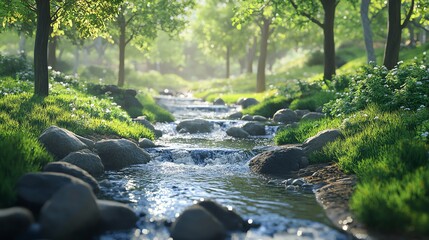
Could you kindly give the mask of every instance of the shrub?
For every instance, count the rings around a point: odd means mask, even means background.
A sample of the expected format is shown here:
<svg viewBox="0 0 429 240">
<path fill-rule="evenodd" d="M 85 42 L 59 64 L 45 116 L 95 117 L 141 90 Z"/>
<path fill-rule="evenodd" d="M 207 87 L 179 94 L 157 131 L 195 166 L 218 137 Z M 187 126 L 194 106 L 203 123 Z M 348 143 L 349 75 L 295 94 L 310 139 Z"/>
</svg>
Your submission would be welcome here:
<svg viewBox="0 0 429 240">
<path fill-rule="evenodd" d="M 322 51 L 318 50 L 316 51 L 311 52 L 309 57 L 306 63 L 307 66 L 323 65 L 324 63 L 324 53 Z"/>
<path fill-rule="evenodd" d="M 9 77 L 16 78 L 20 73 L 27 72 L 32 72 L 32 68 L 30 64 L 27 61 L 24 55 L 12 56 L 4 56 L 0 55 L 0 77 Z M 32 78 L 28 79 L 24 79 L 20 78 L 20 79 L 25 80 L 31 80 Z"/>
<path fill-rule="evenodd" d="M 332 101 L 325 105 L 325 111 L 334 116 L 339 116 L 364 109 L 371 104 L 376 104 L 380 106 L 381 110 L 386 111 L 392 111 L 400 109 L 409 110 L 416 110 L 420 108 L 428 107 L 429 85 L 429 68 L 426 64 L 426 60 L 409 62 L 405 64 L 401 62 L 393 69 L 389 71 L 383 66 L 377 66 L 373 64 L 367 65 L 361 68 L 359 72 L 351 77 L 351 81 L 349 87 L 343 93 L 339 93 L 338 99 Z"/>
</svg>

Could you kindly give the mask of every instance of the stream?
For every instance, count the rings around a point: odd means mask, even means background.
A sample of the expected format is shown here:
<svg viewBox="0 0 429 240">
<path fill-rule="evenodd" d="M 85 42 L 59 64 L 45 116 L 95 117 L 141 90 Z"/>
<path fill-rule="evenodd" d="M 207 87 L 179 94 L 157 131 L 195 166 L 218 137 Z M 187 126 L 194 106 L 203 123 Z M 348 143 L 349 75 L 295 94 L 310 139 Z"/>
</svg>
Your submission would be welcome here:
<svg viewBox="0 0 429 240">
<path fill-rule="evenodd" d="M 101 198 L 114 200 L 128 204 L 140 215 L 138 228 L 128 231 L 106 233 L 98 238 L 103 240 L 118 239 L 169 239 L 169 233 L 167 227 L 185 208 L 202 199 L 211 199 L 234 210 L 245 219 L 260 226 L 245 233 L 233 233 L 229 239 L 350 239 L 350 237 L 334 228 L 315 199 L 314 194 L 286 191 L 281 179 L 268 179 L 250 172 L 248 165 L 250 159 L 265 148 L 273 145 L 272 139 L 277 126 L 266 126 L 267 135 L 238 140 L 227 136 L 225 132 L 229 127 L 244 125 L 244 121 L 223 119 L 237 109 L 225 106 L 215 106 L 197 99 L 162 96 L 156 100 L 173 113 L 177 121 L 173 123 L 156 123 L 155 128 L 163 131 L 163 136 L 154 142 L 162 147 L 147 149 L 153 160 L 145 165 L 136 165 L 117 171 L 107 171 L 101 182 Z M 215 127 L 213 132 L 202 134 L 187 134 L 179 133 L 174 129 L 179 121 L 194 118 L 201 118 L 211 121 Z"/>
</svg>

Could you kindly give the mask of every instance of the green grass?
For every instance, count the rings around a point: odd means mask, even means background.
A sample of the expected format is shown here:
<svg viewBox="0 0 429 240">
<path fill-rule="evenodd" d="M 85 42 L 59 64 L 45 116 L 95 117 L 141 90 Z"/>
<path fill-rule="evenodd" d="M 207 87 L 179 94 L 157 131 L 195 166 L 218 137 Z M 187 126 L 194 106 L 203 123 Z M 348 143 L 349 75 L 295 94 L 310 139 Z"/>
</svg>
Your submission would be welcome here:
<svg viewBox="0 0 429 240">
<path fill-rule="evenodd" d="M 315 135 L 319 132 L 326 129 L 338 128 L 341 124 L 341 119 L 333 119 L 326 118 L 313 121 L 301 121 L 297 127 L 290 127 L 283 130 L 277 133 L 274 140 L 277 145 L 292 144 L 299 143 L 303 143 L 306 139 Z"/>
<path fill-rule="evenodd" d="M 304 109 L 312 111 L 314 111 L 318 108 L 323 106 L 326 103 L 334 99 L 335 99 L 335 94 L 332 92 L 322 91 L 318 91 L 320 92 L 314 93 L 313 95 L 302 97 L 304 98 L 298 98 L 293 100 L 290 105 L 290 108 L 294 110 L 300 109 Z"/>
<path fill-rule="evenodd" d="M 32 93 L 33 88 L 31 83 L 23 81 L 17 81 L 11 78 L 1 78 L 0 83 L 0 170 L 0 207 L 12 206 L 15 198 L 14 186 L 18 178 L 26 172 L 38 171 L 44 165 L 53 159 L 37 141 L 37 137 L 49 126 L 54 125 L 65 128 L 77 134 L 92 138 L 96 138 L 114 136 L 137 140 L 144 137 L 153 139 L 153 133 L 143 126 L 133 122 L 125 112 L 109 99 L 101 99 L 87 94 L 64 83 L 52 82 L 51 95 L 45 98 L 34 97 Z"/>
<path fill-rule="evenodd" d="M 343 171 L 356 174 L 359 180 L 357 188 L 351 199 L 350 205 L 357 217 L 373 230 L 382 231 L 387 231 L 395 233 L 404 233 L 422 235 L 429 233 L 429 197 L 429 163 L 428 154 L 429 146 L 427 141 L 421 139 L 419 129 L 424 127 L 424 121 L 429 118 L 429 108 L 413 112 L 409 111 L 383 112 L 376 106 L 372 105 L 366 109 L 349 116 L 343 120 L 339 118 L 329 119 L 323 119 L 318 121 L 301 123 L 297 128 L 289 128 L 278 133 L 275 138 L 276 144 L 299 143 L 321 130 L 339 126 L 346 138 L 328 144 L 323 150 L 310 156 L 310 163 L 336 161 Z"/>
<path fill-rule="evenodd" d="M 149 121 L 156 122 L 172 122 L 175 120 L 173 115 L 169 112 L 157 104 L 149 92 L 144 92 L 137 95 L 137 99 L 143 104 L 143 115 L 146 116 Z"/>
<path fill-rule="evenodd" d="M 263 100 L 263 101 L 256 105 L 255 105 L 243 110 L 243 114 L 256 115 L 260 115 L 269 118 L 273 117 L 276 111 L 288 107 L 290 103 L 289 99 L 283 96 L 275 96 Z"/>
</svg>

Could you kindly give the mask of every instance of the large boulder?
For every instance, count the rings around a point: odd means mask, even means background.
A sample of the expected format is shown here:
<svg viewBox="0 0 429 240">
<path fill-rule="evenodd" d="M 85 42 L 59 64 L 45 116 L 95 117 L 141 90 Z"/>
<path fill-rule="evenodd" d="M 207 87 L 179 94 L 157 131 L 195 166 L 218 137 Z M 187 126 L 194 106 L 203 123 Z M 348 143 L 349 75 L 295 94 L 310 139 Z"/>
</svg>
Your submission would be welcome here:
<svg viewBox="0 0 429 240">
<path fill-rule="evenodd" d="M 75 134 L 65 129 L 56 126 L 52 126 L 48 128 L 40 135 L 39 140 L 50 153 L 53 154 L 56 159 L 61 159 L 68 155 L 69 153 L 77 151 L 88 148 L 88 146 L 76 137 Z"/>
<path fill-rule="evenodd" d="M 88 239 L 96 228 L 100 218 L 99 210 L 97 206 L 96 199 L 89 186 L 78 184 L 70 184 L 63 187 L 57 192 L 52 197 L 42 208 L 40 214 L 40 223 L 43 234 L 50 239 Z"/>
<path fill-rule="evenodd" d="M 303 149 L 298 147 L 288 147 L 270 151 L 264 152 L 255 156 L 251 159 L 249 164 L 250 168 L 253 172 L 262 174 L 279 175 L 283 176 L 295 171 L 299 170 L 302 166 L 301 165 L 304 161 L 305 155 Z"/>
<path fill-rule="evenodd" d="M 297 113 L 295 111 L 288 109 L 280 109 L 282 110 L 278 110 L 273 116 L 273 120 L 276 122 L 287 123 L 285 124 L 296 122 L 299 120 L 298 117 Z"/>
<path fill-rule="evenodd" d="M 110 140 L 103 140 L 96 143 L 95 147 L 99 155 L 106 170 L 116 170 L 135 164 L 144 164 L 150 161 L 150 157 L 148 153 L 139 147 L 134 143 L 128 140 L 124 139 L 114 139 Z"/>
<path fill-rule="evenodd" d="M 180 216 L 176 220 L 173 224 L 171 228 L 171 237 L 175 240 L 211 240 L 224 239 L 226 235 L 226 231 L 223 225 L 219 220 L 203 207 L 198 205 L 193 205 L 182 212 Z"/>
<path fill-rule="evenodd" d="M 248 133 L 244 130 L 240 128 L 236 127 L 232 127 L 230 128 L 226 131 L 226 132 L 228 136 L 231 136 L 235 138 L 248 138 L 250 136 L 249 133 Z"/>
<path fill-rule="evenodd" d="M 213 125 L 211 122 L 201 119 L 192 119 L 190 120 L 185 120 L 181 122 L 177 125 L 176 130 L 180 132 L 187 132 L 192 134 L 195 133 L 204 133 L 211 132 L 213 129 Z"/>
<path fill-rule="evenodd" d="M 240 101 L 239 105 L 241 105 L 243 109 L 245 109 L 251 106 L 256 105 L 260 102 L 258 101 L 254 98 L 246 98 L 241 101 Z"/>
<path fill-rule="evenodd" d="M 330 129 L 319 132 L 316 135 L 305 140 L 302 146 L 304 150 L 307 155 L 312 153 L 316 151 L 319 151 L 330 142 L 332 142 L 339 138 L 343 136 L 340 130 L 338 129 Z"/>
<path fill-rule="evenodd" d="M 104 172 L 104 167 L 100 158 L 98 155 L 90 151 L 86 150 L 83 150 L 71 153 L 61 160 L 62 162 L 66 162 L 75 165 L 84 170 L 90 174 L 95 177 L 102 175 Z"/>
<path fill-rule="evenodd" d="M 0 209 L 0 235 L 2 239 L 14 239 L 18 236 L 25 232 L 34 221 L 33 215 L 28 209 L 19 207 L 15 207 L 11 208 L 5 209 Z"/>
<path fill-rule="evenodd" d="M 97 200 L 97 204 L 100 212 L 100 226 L 101 230 L 106 231 L 124 230 L 134 228 L 138 219 L 138 218 L 135 212 L 128 206 L 124 204 L 116 202 L 104 200 Z"/>
<path fill-rule="evenodd" d="M 246 121 L 253 121 L 253 116 L 251 115 L 246 114 L 242 116 L 241 119 L 241 120 Z"/>
<path fill-rule="evenodd" d="M 36 212 L 61 188 L 66 185 L 73 183 L 87 185 L 86 183 L 81 180 L 66 174 L 58 173 L 51 173 L 45 172 L 43 173 L 28 173 L 24 175 L 18 180 L 16 188 L 17 192 L 18 203 Z"/>
<path fill-rule="evenodd" d="M 229 231 L 245 231 L 249 230 L 249 224 L 240 216 L 235 212 L 231 209 L 226 208 L 215 202 L 210 200 L 204 200 L 206 201 L 201 201 L 196 204 L 202 207 L 216 217 L 217 220 L 222 223 L 225 229 Z"/>
<path fill-rule="evenodd" d="M 64 173 L 65 174 L 75 177 L 85 182 L 91 186 L 92 190 L 96 193 L 98 193 L 100 189 L 97 180 L 94 179 L 89 173 L 75 165 L 65 162 L 51 162 L 46 165 L 43 169 L 44 173 L 45 172 Z"/>
<path fill-rule="evenodd" d="M 249 134 L 253 136 L 266 135 L 265 127 L 266 126 L 260 123 L 250 122 L 248 123 L 247 123 L 241 128 Z"/>
<path fill-rule="evenodd" d="M 325 114 L 316 112 L 310 112 L 306 114 L 301 118 L 301 121 L 310 121 L 317 120 L 321 119 L 325 117 Z"/>
</svg>

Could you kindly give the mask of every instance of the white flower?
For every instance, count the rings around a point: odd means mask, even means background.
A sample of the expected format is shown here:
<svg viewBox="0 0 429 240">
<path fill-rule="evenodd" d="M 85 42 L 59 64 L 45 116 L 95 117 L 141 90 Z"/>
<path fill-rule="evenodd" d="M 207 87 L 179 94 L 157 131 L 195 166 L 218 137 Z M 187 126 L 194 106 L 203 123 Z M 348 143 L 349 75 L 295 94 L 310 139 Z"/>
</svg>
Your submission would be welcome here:
<svg viewBox="0 0 429 240">
<path fill-rule="evenodd" d="M 421 136 L 426 138 L 427 137 L 429 136 L 429 132 L 425 131 L 427 132 L 422 133 Z"/>
<path fill-rule="evenodd" d="M 422 82 L 421 81 L 417 81 L 416 84 L 417 85 L 422 85 Z"/>
<path fill-rule="evenodd" d="M 378 120 L 379 118 L 380 117 L 376 116 L 375 115 L 374 120 Z"/>
</svg>

